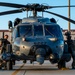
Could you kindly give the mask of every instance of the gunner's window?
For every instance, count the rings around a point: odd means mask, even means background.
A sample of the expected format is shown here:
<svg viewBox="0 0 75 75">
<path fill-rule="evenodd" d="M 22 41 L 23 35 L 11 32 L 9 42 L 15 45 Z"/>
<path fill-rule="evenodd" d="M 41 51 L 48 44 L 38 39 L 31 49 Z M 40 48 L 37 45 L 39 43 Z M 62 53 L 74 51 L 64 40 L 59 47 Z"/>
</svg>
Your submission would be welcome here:
<svg viewBox="0 0 75 75">
<path fill-rule="evenodd" d="M 47 25 L 44 27 L 45 31 L 45 35 L 48 36 L 57 37 L 61 37 L 62 33 L 60 27 L 57 25 Z"/>
<path fill-rule="evenodd" d="M 19 26 L 19 35 L 22 36 L 32 36 L 32 25 L 26 25 L 28 26 L 24 25 L 26 26 Z"/>
</svg>

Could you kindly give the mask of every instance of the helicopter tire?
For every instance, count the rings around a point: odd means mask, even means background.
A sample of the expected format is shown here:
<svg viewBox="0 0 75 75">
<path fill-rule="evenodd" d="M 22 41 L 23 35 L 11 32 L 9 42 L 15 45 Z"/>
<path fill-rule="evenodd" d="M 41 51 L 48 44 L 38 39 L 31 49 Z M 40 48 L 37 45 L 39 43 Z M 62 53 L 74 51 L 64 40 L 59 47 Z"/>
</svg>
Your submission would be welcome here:
<svg viewBox="0 0 75 75">
<path fill-rule="evenodd" d="M 13 65 L 11 60 L 7 62 L 6 65 L 7 70 L 12 70 L 13 69 Z"/>
<path fill-rule="evenodd" d="M 58 63 L 58 69 L 61 69 L 66 67 L 66 64 L 64 60 L 60 60 Z"/>
</svg>

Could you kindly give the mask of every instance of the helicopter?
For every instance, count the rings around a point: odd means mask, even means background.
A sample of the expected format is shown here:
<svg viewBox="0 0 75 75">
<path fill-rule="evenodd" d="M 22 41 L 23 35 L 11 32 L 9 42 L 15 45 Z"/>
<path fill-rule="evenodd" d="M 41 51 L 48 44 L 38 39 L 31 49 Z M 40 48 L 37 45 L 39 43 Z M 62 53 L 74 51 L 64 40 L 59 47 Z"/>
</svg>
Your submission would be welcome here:
<svg viewBox="0 0 75 75">
<path fill-rule="evenodd" d="M 21 61 L 19 60 L 23 60 L 23 61 L 25 64 L 27 60 L 30 60 L 30 64 L 31 63 L 35 61 L 36 61 L 41 65 L 43 64 L 45 60 L 49 60 L 52 64 L 58 63 L 58 67 L 59 69 L 63 67 L 64 65 L 64 61 L 68 62 L 69 61 L 71 60 L 71 56 L 69 52 L 68 51 L 67 44 L 64 43 L 64 40 L 61 27 L 57 24 L 55 19 L 53 18 L 47 18 L 43 17 L 43 12 L 45 12 L 59 17 L 64 19 L 65 20 L 69 21 L 74 24 L 75 24 L 75 21 L 64 16 L 48 11 L 46 11 L 47 9 L 58 8 L 65 7 L 69 7 L 67 6 L 50 6 L 34 3 L 36 4 L 26 4 L 28 5 L 16 4 L 12 3 L 0 2 L 0 6 L 4 6 L 9 7 L 17 8 L 19 9 L 12 10 L 1 12 L 0 11 L 0 16 L 5 15 L 17 13 L 19 13 L 23 11 L 27 11 L 27 17 L 22 19 L 18 18 L 15 19 L 14 24 L 13 26 L 12 21 L 9 21 L 8 24 L 9 29 L 12 35 L 11 36 L 11 44 L 7 44 L 7 47 L 6 52 L 1 54 L 0 57 L 0 61 L 2 62 L 0 66 L 1 69 L 2 67 L 6 66 L 7 70 L 9 70 L 13 69 L 13 64 L 16 60 Z M 28 16 L 28 11 L 32 11 L 33 12 L 33 16 L 29 17 Z M 42 16 L 37 16 L 37 12 L 42 12 Z M 4 64 L 2 61 L 5 61 L 5 65 Z M 75 6 L 71 6 L 71 7 L 75 7 Z"/>
</svg>

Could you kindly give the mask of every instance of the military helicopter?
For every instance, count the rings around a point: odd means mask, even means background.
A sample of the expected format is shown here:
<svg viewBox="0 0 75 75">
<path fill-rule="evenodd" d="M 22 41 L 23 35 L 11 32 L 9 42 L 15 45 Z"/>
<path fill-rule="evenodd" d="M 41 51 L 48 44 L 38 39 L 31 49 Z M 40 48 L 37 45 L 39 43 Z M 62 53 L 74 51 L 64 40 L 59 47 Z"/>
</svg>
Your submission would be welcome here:
<svg viewBox="0 0 75 75">
<path fill-rule="evenodd" d="M 11 31 L 12 34 L 11 39 L 12 39 L 11 44 L 9 44 L 8 43 L 6 52 L 1 54 L 1 56 L 0 60 L 2 63 L 1 62 L 1 67 L 2 67 L 6 66 L 7 70 L 13 69 L 13 62 L 17 61 L 15 60 L 21 61 L 19 60 L 23 60 L 23 61 L 25 64 L 27 60 L 30 60 L 30 63 L 35 62 L 33 61 L 37 61 L 41 66 L 43 64 L 45 60 L 49 60 L 52 64 L 58 63 L 58 67 L 59 69 L 63 67 L 64 66 L 64 62 L 62 61 L 66 61 L 66 62 L 70 61 L 71 57 L 69 53 L 68 52 L 67 46 L 64 46 L 67 44 L 64 44 L 64 40 L 61 27 L 57 24 L 55 19 L 53 18 L 49 19 L 51 18 L 44 18 L 42 13 L 42 16 L 37 16 L 37 12 L 45 12 L 51 14 L 52 14 L 59 17 L 71 22 L 71 23 L 75 24 L 75 21 L 64 16 L 48 11 L 46 11 L 47 9 L 56 8 L 65 7 L 69 7 L 67 6 L 48 6 L 40 4 L 29 4 L 25 5 L 10 3 L 0 2 L 0 6 L 5 6 L 7 7 L 20 8 L 18 9 L 2 12 L 0 12 L 0 16 L 10 14 L 19 13 L 23 11 L 27 11 L 27 17 L 22 19 L 18 18 L 15 19 L 14 24 L 13 26 L 12 21 L 10 21 L 8 22 L 8 26 Z M 29 17 L 28 16 L 28 11 L 33 11 L 33 16 Z M 5 66 L 4 63 L 2 61 L 5 61 Z M 71 6 L 71 7 L 75 7 L 75 6 Z"/>
</svg>

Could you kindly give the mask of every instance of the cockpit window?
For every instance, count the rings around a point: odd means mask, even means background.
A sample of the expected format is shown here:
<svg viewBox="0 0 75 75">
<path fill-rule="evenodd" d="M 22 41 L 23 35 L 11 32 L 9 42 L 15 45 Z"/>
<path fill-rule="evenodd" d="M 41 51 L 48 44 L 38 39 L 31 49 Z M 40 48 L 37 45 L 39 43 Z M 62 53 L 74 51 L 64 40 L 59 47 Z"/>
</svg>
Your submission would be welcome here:
<svg viewBox="0 0 75 75">
<path fill-rule="evenodd" d="M 59 26 L 55 25 L 51 26 L 53 25 L 46 25 L 45 28 L 45 35 L 48 36 L 57 37 L 61 37 L 62 34 Z"/>
<path fill-rule="evenodd" d="M 35 26 L 34 24 L 34 36 L 42 36 L 43 34 L 43 26 L 41 25 Z"/>
<path fill-rule="evenodd" d="M 32 25 L 26 25 L 28 26 L 24 25 L 26 26 L 19 26 L 18 30 L 19 28 L 19 35 L 22 36 L 32 36 Z"/>
</svg>

